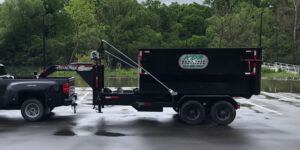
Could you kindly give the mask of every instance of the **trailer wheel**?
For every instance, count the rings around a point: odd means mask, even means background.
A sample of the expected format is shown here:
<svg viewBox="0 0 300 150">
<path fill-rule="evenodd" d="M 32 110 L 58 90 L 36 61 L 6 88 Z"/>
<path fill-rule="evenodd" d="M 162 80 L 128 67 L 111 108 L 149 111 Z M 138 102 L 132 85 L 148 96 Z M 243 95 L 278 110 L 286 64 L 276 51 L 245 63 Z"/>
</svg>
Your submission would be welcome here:
<svg viewBox="0 0 300 150">
<path fill-rule="evenodd" d="M 205 107 L 204 109 L 203 105 L 196 101 L 187 101 L 181 106 L 179 114 L 181 119 L 186 123 L 189 124 L 194 125 L 198 124 L 202 122 L 205 116 Z"/>
<path fill-rule="evenodd" d="M 235 118 L 236 114 L 236 110 L 234 108 L 232 104 L 226 101 L 220 101 L 218 102 L 212 106 L 211 110 L 210 115 L 213 121 L 217 123 L 218 124 L 223 125 L 227 125 L 231 123 Z"/>
<path fill-rule="evenodd" d="M 40 121 L 43 117 L 45 112 L 43 104 L 38 100 L 36 99 L 28 99 L 22 104 L 21 109 L 21 113 L 24 119 L 31 122 L 35 122 Z"/>
</svg>

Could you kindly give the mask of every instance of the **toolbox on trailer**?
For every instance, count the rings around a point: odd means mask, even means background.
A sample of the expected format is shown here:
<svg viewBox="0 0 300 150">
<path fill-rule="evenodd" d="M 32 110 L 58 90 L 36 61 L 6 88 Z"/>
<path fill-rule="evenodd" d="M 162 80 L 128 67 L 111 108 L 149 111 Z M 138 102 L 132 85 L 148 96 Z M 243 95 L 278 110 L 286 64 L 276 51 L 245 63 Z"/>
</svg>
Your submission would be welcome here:
<svg viewBox="0 0 300 150">
<path fill-rule="evenodd" d="M 222 95 L 239 96 L 248 98 L 254 94 L 259 94 L 260 90 L 260 77 L 261 67 L 257 64 L 257 60 L 261 59 L 261 48 L 209 48 L 187 49 L 145 49 L 139 49 L 139 64 L 171 89 L 183 95 L 191 94 L 212 95 Z M 162 95 L 160 94 L 168 95 L 169 93 L 162 85 L 157 82 L 150 76 L 141 69 L 139 74 L 139 90 L 141 94 L 147 94 L 154 95 L 152 94 Z"/>
</svg>

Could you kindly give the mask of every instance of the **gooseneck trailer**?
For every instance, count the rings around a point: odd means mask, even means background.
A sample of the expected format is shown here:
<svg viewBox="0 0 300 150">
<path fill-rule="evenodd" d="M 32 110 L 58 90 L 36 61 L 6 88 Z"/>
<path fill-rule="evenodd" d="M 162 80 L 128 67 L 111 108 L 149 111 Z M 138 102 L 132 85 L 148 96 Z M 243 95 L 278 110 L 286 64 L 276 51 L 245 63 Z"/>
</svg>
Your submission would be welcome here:
<svg viewBox="0 0 300 150">
<path fill-rule="evenodd" d="M 93 104 L 98 107 L 99 113 L 105 105 L 125 105 L 134 107 L 138 111 L 163 111 L 163 107 L 172 107 L 179 115 L 184 122 L 190 124 L 199 124 L 206 116 L 210 116 L 217 124 L 226 125 L 232 122 L 236 115 L 236 110 L 240 107 L 239 103 L 234 100 L 233 97 L 240 97 L 249 98 L 260 93 L 261 63 L 262 52 L 261 48 L 205 48 L 163 49 L 157 49 L 143 48 L 138 50 L 139 53 L 138 62 L 132 60 L 118 49 L 103 39 L 97 51 L 92 52 L 91 57 L 95 62 L 94 64 L 88 63 L 75 63 L 65 66 L 53 66 L 39 74 L 39 78 L 45 78 L 50 74 L 56 71 L 75 71 L 93 88 Z M 104 65 L 102 65 L 103 59 L 108 55 L 113 57 L 124 63 L 137 68 L 139 71 L 139 87 L 129 90 L 121 89 L 116 91 L 104 86 Z M 104 49 L 109 47 L 119 53 L 125 60 Z"/>
</svg>

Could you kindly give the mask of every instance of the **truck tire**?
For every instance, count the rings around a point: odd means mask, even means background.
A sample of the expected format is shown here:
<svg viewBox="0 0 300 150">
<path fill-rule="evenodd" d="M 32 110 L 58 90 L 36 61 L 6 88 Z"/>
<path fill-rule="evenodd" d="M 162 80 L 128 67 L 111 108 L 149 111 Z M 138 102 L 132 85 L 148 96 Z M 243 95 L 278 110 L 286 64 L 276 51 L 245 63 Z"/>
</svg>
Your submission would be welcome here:
<svg viewBox="0 0 300 150">
<path fill-rule="evenodd" d="M 179 112 L 179 108 L 177 107 L 173 107 L 173 110 L 178 113 Z"/>
<path fill-rule="evenodd" d="M 26 121 L 35 122 L 39 121 L 44 117 L 45 109 L 43 105 L 39 100 L 35 99 L 28 99 L 22 104 L 21 109 L 21 113 L 23 117 Z"/>
<path fill-rule="evenodd" d="M 215 122 L 220 125 L 227 125 L 231 123 L 235 118 L 236 114 L 236 110 L 235 109 L 231 103 L 226 101 L 220 101 L 216 103 L 212 106 L 210 113 L 211 119 Z"/>
<path fill-rule="evenodd" d="M 201 123 L 205 117 L 205 109 L 202 104 L 196 101 L 188 101 L 184 103 L 179 110 L 180 110 L 179 113 L 181 119 L 186 123 L 191 125 L 195 125 Z"/>
<path fill-rule="evenodd" d="M 50 114 L 54 109 L 56 107 L 50 107 Z"/>
<path fill-rule="evenodd" d="M 55 108 L 53 107 L 44 107 L 45 112 L 44 113 L 43 120 L 46 120 L 55 115 L 54 114 L 54 113 L 51 111 Z"/>
</svg>

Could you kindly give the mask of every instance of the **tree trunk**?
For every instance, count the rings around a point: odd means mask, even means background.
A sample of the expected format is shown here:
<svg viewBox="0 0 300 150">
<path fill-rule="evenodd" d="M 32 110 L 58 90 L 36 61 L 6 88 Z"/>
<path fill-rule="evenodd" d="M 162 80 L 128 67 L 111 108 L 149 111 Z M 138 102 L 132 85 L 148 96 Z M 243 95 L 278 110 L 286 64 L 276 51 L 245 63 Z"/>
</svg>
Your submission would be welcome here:
<svg viewBox="0 0 300 150">
<path fill-rule="evenodd" d="M 222 20 L 221 25 L 222 23 L 221 27 L 222 25 L 220 39 L 219 44 L 219 48 L 223 47 L 222 46 L 222 42 L 224 33 L 224 22 Z"/>
<path fill-rule="evenodd" d="M 296 55 L 295 57 L 296 53 L 296 40 L 297 34 L 296 36 L 297 32 L 297 17 L 298 13 L 297 8 L 296 0 L 293 0 L 294 8 L 294 12 L 295 12 L 294 16 L 294 20 L 293 33 L 292 49 L 292 51 L 293 63 L 296 64 Z"/>
</svg>

